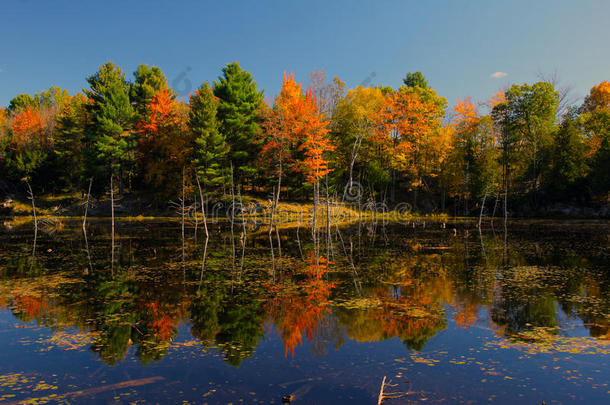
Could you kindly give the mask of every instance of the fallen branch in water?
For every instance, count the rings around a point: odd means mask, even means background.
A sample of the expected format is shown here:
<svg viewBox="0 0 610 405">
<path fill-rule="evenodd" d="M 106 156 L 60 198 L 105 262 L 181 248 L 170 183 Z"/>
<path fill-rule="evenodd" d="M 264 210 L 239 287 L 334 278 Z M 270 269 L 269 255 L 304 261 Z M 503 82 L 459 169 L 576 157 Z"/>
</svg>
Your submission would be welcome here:
<svg viewBox="0 0 610 405">
<path fill-rule="evenodd" d="M 391 384 L 391 379 L 386 383 L 386 376 L 384 376 L 382 382 L 379 394 L 378 399 L 377 405 L 381 405 L 385 400 L 402 398 L 408 395 L 415 394 L 419 394 L 419 392 L 415 392 L 410 390 L 406 392 L 401 392 L 397 391 L 393 392 L 385 392 L 386 387 L 395 387 L 399 384 Z"/>
<path fill-rule="evenodd" d="M 386 376 L 384 376 L 382 382 L 378 398 L 378 400 L 377 404 L 380 405 L 381 405 L 384 399 L 384 392 L 385 386 Z"/>
<path fill-rule="evenodd" d="M 140 386 L 157 382 L 164 380 L 164 377 L 158 376 L 154 377 L 131 380 L 113 384 L 87 389 L 76 391 L 74 391 L 59 395 L 53 399 L 56 399 L 62 398 L 84 396 L 92 395 L 111 390 L 115 390 Z M 3 405 L 14 405 L 26 403 L 30 403 L 38 398 L 29 398 L 22 400 L 6 403 Z"/>
</svg>

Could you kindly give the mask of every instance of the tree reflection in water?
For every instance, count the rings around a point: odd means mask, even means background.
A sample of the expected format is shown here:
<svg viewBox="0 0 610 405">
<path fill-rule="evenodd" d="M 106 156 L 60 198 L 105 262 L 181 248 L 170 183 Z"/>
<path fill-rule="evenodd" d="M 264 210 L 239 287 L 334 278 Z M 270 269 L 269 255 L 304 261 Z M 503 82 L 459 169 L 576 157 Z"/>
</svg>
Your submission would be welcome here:
<svg viewBox="0 0 610 405">
<path fill-rule="evenodd" d="M 3 247 L 0 257 L 0 307 L 11 310 L 17 319 L 50 327 L 58 333 L 88 333 L 91 339 L 90 349 L 109 365 L 123 361 L 133 346 L 136 357 L 143 363 L 160 360 L 175 346 L 182 327 L 189 328 L 196 345 L 218 350 L 229 365 L 237 366 L 252 355 L 265 334 L 265 324 L 273 325 L 283 343 L 285 356 L 295 356 L 297 346 L 309 346 L 314 353 L 327 354 L 329 345 L 338 350 L 346 341 L 369 342 L 399 338 L 409 350 L 420 350 L 451 321 L 460 329 L 480 324 L 512 338 L 540 326 L 556 332 L 561 316 L 579 320 L 594 338 L 610 340 L 610 277 L 607 271 L 606 236 L 594 229 L 559 236 L 552 226 L 547 233 L 514 230 L 504 251 L 503 235 L 456 232 L 430 226 L 425 230 L 390 224 L 384 227 L 385 237 L 357 233 L 362 226 L 345 228 L 343 237 L 320 249 L 291 229 L 281 230 L 282 257 L 269 260 L 269 242 L 264 232 L 249 234 L 244 253 L 242 278 L 233 278 L 230 232 L 221 225 L 211 228 L 209 244 L 186 237 L 184 262 L 179 228 L 157 223 L 120 223 L 114 274 L 110 270 L 107 257 L 108 228 L 92 220 L 85 251 L 80 244 L 85 243 L 77 223 L 67 225 L 52 238 L 39 236 L 36 264 L 31 267 L 31 242 L 26 225 L 13 227 L 10 238 L 0 237 Z M 319 255 L 315 252 L 326 251 L 333 259 Z M 363 242 L 345 244 L 355 238 Z M 206 266 L 201 266 L 203 249 Z M 274 264 L 277 274 L 272 278 Z"/>
<path fill-rule="evenodd" d="M 295 273 L 302 277 L 304 274 L 304 279 L 298 278 L 287 283 L 271 286 L 272 295 L 267 302 L 266 309 L 269 317 L 282 337 L 285 355 L 289 353 L 294 356 L 295 348 L 302 343 L 302 336 L 304 332 L 308 340 L 313 340 L 321 320 L 329 311 L 329 298 L 334 285 L 328 282 L 324 277 L 327 271 L 327 259 L 320 256 L 316 257 L 313 251 L 308 251 L 305 269 L 295 269 Z"/>
</svg>

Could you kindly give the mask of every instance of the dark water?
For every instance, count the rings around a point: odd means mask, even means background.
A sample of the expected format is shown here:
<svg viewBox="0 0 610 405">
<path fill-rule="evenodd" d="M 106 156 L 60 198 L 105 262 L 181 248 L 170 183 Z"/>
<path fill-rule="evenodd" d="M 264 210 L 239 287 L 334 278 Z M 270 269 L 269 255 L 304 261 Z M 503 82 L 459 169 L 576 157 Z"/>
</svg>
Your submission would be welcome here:
<svg viewBox="0 0 610 405">
<path fill-rule="evenodd" d="M 285 229 L 272 236 L 273 252 L 266 229 L 250 229 L 242 246 L 241 225 L 235 225 L 234 240 L 227 225 L 212 224 L 206 249 L 203 230 L 188 226 L 183 247 L 179 221 L 124 221 L 117 224 L 114 255 L 111 248 L 110 223 L 98 219 L 90 223 L 85 241 L 79 222 L 66 220 L 40 228 L 34 245 L 32 223 L 6 222 L 0 229 L 0 404 L 27 400 L 31 403 L 281 403 L 284 395 L 293 395 L 295 404 L 375 404 L 384 375 L 395 385 L 385 391 L 407 394 L 388 403 L 541 403 L 610 403 L 610 256 L 608 223 L 573 221 L 512 222 L 506 235 L 501 223 L 487 224 L 480 234 L 473 223 L 380 224 L 366 223 L 331 229 L 331 244 L 324 228 L 315 246 L 310 229 Z"/>
</svg>

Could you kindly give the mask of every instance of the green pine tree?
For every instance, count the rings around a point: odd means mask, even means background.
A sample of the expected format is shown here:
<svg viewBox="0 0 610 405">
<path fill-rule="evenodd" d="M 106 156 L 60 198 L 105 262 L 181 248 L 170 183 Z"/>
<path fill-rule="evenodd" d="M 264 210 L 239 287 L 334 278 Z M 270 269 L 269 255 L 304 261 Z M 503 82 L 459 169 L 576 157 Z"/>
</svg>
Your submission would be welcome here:
<svg viewBox="0 0 610 405">
<path fill-rule="evenodd" d="M 423 89 L 424 89 L 428 88 L 428 84 L 427 81 L 424 76 L 420 71 L 418 71 L 413 73 L 409 72 L 407 74 L 405 78 L 403 79 L 403 83 L 408 87 L 419 87 Z"/>
<path fill-rule="evenodd" d="M 257 90 L 257 86 L 249 72 L 242 70 L 236 61 L 223 68 L 223 76 L 214 84 L 213 93 L 219 99 L 218 112 L 218 118 L 220 122 L 220 130 L 230 147 L 230 158 L 236 170 L 236 181 L 240 181 L 246 178 L 252 178 L 256 173 L 254 162 L 257 158 L 260 148 L 256 141 L 257 136 L 261 129 L 259 124 L 260 118 L 260 107 L 263 102 L 263 92 Z"/>
<path fill-rule="evenodd" d="M 552 193 L 556 194 L 558 197 L 562 197 L 567 190 L 578 180 L 584 177 L 587 170 L 585 155 L 586 151 L 583 137 L 580 132 L 576 124 L 575 118 L 572 113 L 568 113 L 554 135 L 554 140 L 552 149 L 551 164 L 549 179 L 549 184 Z"/>
<path fill-rule="evenodd" d="M 88 122 L 88 113 L 86 107 L 86 99 L 82 94 L 78 94 L 70 99 L 56 118 L 55 137 L 54 143 L 55 165 L 59 182 L 64 188 L 73 190 L 83 185 L 84 179 L 84 163 L 83 156 L 85 144 L 85 127 Z"/>
<path fill-rule="evenodd" d="M 591 177 L 591 181 L 594 193 L 604 202 L 608 202 L 610 195 L 610 113 L 606 112 L 605 113 L 606 128 L 600 133 L 601 138 L 600 146 L 593 158 Z"/>
<path fill-rule="evenodd" d="M 155 92 L 159 90 L 164 90 L 168 88 L 167 79 L 159 67 L 155 66 L 150 67 L 145 64 L 140 64 L 134 74 L 134 81 L 131 85 L 129 91 L 130 100 L 135 107 L 137 118 L 138 120 L 145 115 L 148 103 L 150 103 Z"/>
<path fill-rule="evenodd" d="M 124 177 L 133 164 L 133 152 L 135 145 L 135 138 L 130 130 L 134 117 L 134 110 L 129 98 L 129 86 L 121 69 L 109 62 L 101 66 L 97 73 L 87 79 L 91 89 L 84 91 L 91 101 L 88 105 L 91 115 L 91 123 L 86 134 L 88 146 L 86 164 L 90 175 L 107 176 L 118 174 L 121 196 L 123 192 Z"/>
<path fill-rule="evenodd" d="M 196 144 L 194 150 L 197 173 L 203 180 L 204 184 L 212 187 L 217 186 L 228 180 L 223 172 L 223 166 L 228 150 L 228 146 L 225 141 L 224 137 L 219 130 L 219 123 L 217 119 L 217 111 L 219 103 L 213 94 L 212 90 L 207 82 L 201 85 L 200 87 L 190 99 L 189 125 L 194 135 Z"/>
</svg>

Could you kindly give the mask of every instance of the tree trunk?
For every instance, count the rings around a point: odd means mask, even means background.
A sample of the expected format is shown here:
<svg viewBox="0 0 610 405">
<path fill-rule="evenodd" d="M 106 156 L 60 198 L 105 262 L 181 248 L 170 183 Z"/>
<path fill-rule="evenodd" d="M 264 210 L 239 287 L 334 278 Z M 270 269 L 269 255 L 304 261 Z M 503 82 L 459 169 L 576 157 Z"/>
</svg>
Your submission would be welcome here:
<svg viewBox="0 0 610 405">
<path fill-rule="evenodd" d="M 234 228 L 235 206 L 234 181 L 234 172 L 232 162 L 230 167 L 231 169 L 231 211 L 230 215 L 231 215 L 230 221 L 231 231 L 232 253 L 232 278 L 235 270 L 235 259 L 236 253 L 234 233 Z"/>
<path fill-rule="evenodd" d="M 274 200 L 272 204 L 272 209 L 270 218 L 269 231 L 269 235 L 271 236 L 274 218 L 276 208 L 279 202 L 281 186 L 282 176 L 282 160 L 281 151 L 280 153 L 279 165 L 278 172 L 278 179 L 277 192 L 274 192 L 274 197 L 273 195 Z"/>
<path fill-rule="evenodd" d="M 90 180 L 88 190 L 86 203 L 84 213 L 83 221 L 82 226 L 83 232 L 85 232 L 88 209 L 90 199 L 90 195 L 92 184 L 93 177 L 91 177 Z"/>
<path fill-rule="evenodd" d="M 28 188 L 29 197 L 31 201 L 33 217 L 35 231 L 37 231 L 37 217 L 35 203 L 33 191 L 29 182 L 26 181 Z"/>
<path fill-rule="evenodd" d="M 119 194 L 120 198 L 122 198 L 124 194 L 123 177 L 123 166 L 121 162 L 119 169 Z"/>
<path fill-rule="evenodd" d="M 317 213 L 319 193 L 319 181 L 314 182 L 313 202 L 313 206 L 312 227 L 312 234 L 314 245 L 314 255 L 317 256 L 318 252 L 317 227 L 316 229 L 317 221 Z"/>
<path fill-rule="evenodd" d="M 504 208 L 504 225 L 506 231 L 507 217 L 507 211 L 508 191 L 508 187 L 509 181 L 508 168 L 506 168 L 505 171 L 505 189 Z"/>
<path fill-rule="evenodd" d="M 328 181 L 328 173 L 325 177 L 326 199 L 326 216 L 327 250 L 327 259 L 330 260 L 330 248 L 331 242 L 330 219 L 330 201 Z"/>
<path fill-rule="evenodd" d="M 182 172 L 182 190 L 181 213 L 181 226 L 182 246 L 182 262 L 184 265 L 185 255 L 185 169 L 183 165 Z"/>
<path fill-rule="evenodd" d="M 478 228 L 480 229 L 481 227 L 481 223 L 483 212 L 488 191 L 488 187 L 487 185 L 485 192 L 482 202 L 481 207 L 478 224 Z"/>
<path fill-rule="evenodd" d="M 196 178 L 201 202 L 201 208 L 203 219 L 203 221 L 206 237 L 207 240 L 209 238 L 209 234 L 207 225 L 207 221 L 203 196 L 201 185 L 197 174 Z"/>
<path fill-rule="evenodd" d="M 115 231 L 114 208 L 114 202 L 113 179 L 113 175 L 111 170 L 110 180 L 110 184 L 111 214 L 111 271 L 114 276 L 114 253 Z"/>
</svg>

